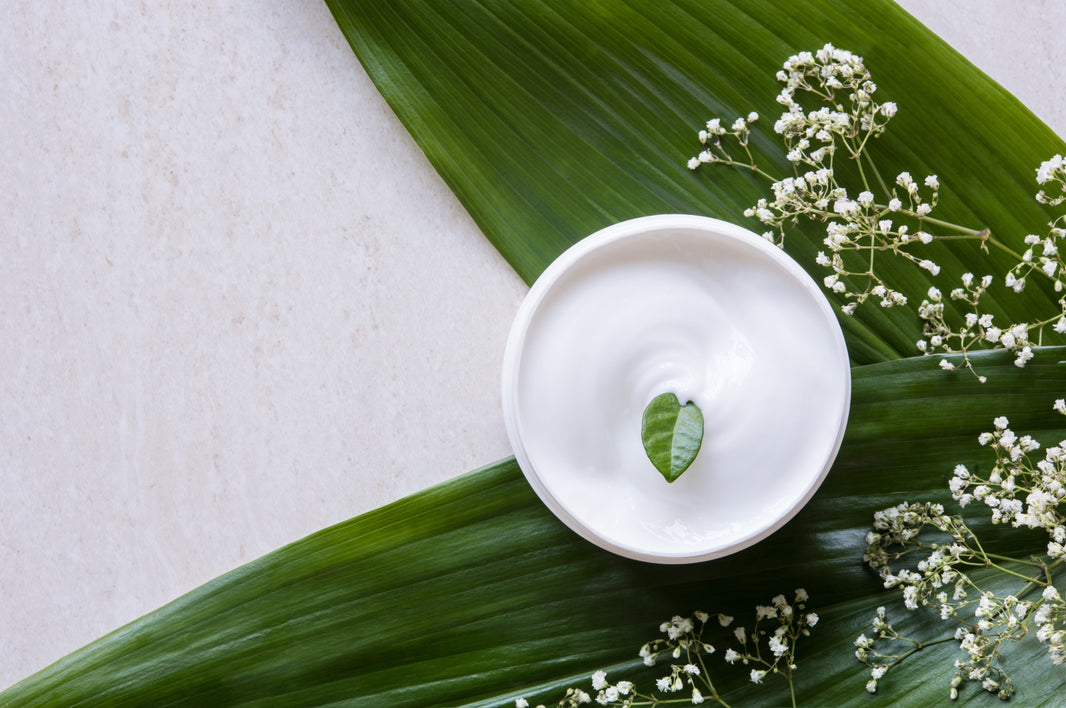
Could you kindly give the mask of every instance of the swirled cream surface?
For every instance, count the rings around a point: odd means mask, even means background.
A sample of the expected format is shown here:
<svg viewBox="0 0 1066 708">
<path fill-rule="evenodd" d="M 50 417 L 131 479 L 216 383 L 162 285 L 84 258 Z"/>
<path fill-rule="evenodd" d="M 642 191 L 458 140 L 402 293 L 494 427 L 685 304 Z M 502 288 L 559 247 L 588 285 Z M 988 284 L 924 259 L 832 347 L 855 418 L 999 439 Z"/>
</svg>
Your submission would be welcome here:
<svg viewBox="0 0 1066 708">
<path fill-rule="evenodd" d="M 505 420 L 520 465 L 539 496 L 565 522 L 586 538 L 624 556 L 663 562 L 686 562 L 722 556 L 754 543 L 782 525 L 812 496 L 834 459 L 846 422 L 850 393 L 850 370 L 842 334 L 831 308 L 812 280 L 779 249 L 737 226 L 701 217 L 664 215 L 623 222 L 591 236 L 563 255 L 535 284 L 518 314 L 505 357 L 503 389 Z M 662 392 L 674 392 L 682 403 L 693 400 L 703 411 L 705 427 L 702 448 L 690 468 L 675 483 L 666 482 L 647 457 L 641 443 L 641 419 L 646 404 Z"/>
</svg>

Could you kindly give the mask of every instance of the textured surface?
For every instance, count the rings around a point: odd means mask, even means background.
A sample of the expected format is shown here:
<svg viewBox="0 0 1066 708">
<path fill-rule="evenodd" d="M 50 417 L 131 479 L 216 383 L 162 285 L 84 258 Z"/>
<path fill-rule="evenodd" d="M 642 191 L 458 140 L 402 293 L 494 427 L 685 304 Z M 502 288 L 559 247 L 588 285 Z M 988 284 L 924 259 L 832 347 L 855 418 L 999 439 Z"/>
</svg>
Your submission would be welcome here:
<svg viewBox="0 0 1066 708">
<path fill-rule="evenodd" d="M 0 114 L 0 478 L 0 684 L 6 685 L 197 585 L 290 540 L 509 453 L 498 411 L 498 367 L 506 331 L 525 288 L 478 232 L 386 107 L 358 65 L 322 2 L 306 0 L 278 8 L 233 0 L 206 8 L 120 2 L 105 10 L 18 3 L 0 31 L 6 109 Z M 1046 3 L 907 1 L 903 5 L 1015 94 L 1061 134 L 1066 133 L 1064 47 L 1052 35 L 1066 20 L 1066 8 Z"/>
<path fill-rule="evenodd" d="M 499 409 L 498 372 L 507 330 L 525 287 L 472 224 L 372 87 L 321 1 L 291 3 L 228 2 L 196 7 L 114 3 L 109 11 L 25 2 L 0 28 L 5 104 L 0 114 L 0 477 L 0 684 L 5 685 L 235 566 L 318 529 L 509 454 Z"/>
</svg>

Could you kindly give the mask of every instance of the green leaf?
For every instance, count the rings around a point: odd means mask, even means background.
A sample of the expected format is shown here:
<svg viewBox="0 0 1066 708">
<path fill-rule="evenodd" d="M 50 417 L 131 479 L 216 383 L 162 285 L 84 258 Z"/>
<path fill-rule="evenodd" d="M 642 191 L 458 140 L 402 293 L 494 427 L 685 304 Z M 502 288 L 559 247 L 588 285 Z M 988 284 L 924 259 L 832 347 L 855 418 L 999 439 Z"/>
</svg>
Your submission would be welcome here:
<svg viewBox="0 0 1066 708">
<path fill-rule="evenodd" d="M 780 176 L 793 173 L 771 124 L 781 112 L 775 73 L 788 56 L 829 42 L 863 55 L 878 87 L 878 98 L 898 103 L 899 113 L 871 149 L 884 174 L 938 175 L 942 186 L 937 215 L 951 222 L 989 229 L 1018 253 L 1027 234 L 1044 230 L 1050 214 L 1034 200 L 1036 166 L 1066 146 L 1025 107 L 889 0 L 665 0 L 661 2 L 538 0 L 397 0 L 386 3 L 326 0 L 353 49 L 393 109 L 491 241 L 528 283 L 569 245 L 612 222 L 655 213 L 694 213 L 740 222 L 759 233 L 762 225 L 741 216 L 769 187 L 753 174 L 723 167 L 691 172 L 685 162 L 700 150 L 696 133 L 712 115 L 729 121 L 754 110 L 762 116 L 750 145 L 756 161 Z M 915 354 L 921 326 L 907 309 L 867 306 L 842 321 L 852 361 L 866 363 Z M 883 262 L 879 269 L 914 303 L 920 302 L 931 283 L 949 293 L 963 272 L 1004 274 L 1011 256 L 1001 251 L 984 252 L 974 243 L 956 243 L 950 248 L 935 243 L 926 253 L 944 268 L 935 281 L 906 262 Z M 1002 321 L 1030 321 L 1040 313 L 1058 314 L 1050 287 L 1031 287 L 1019 296 L 1000 286 L 986 296 L 989 311 Z M 800 222 L 785 247 L 819 282 L 827 273 L 813 262 L 826 234 L 823 225 Z"/>
<path fill-rule="evenodd" d="M 655 397 L 647 406 L 642 417 L 642 442 L 649 459 L 668 482 L 672 483 L 686 471 L 695 459 L 701 447 L 704 431 L 703 413 L 695 403 L 689 402 L 682 406 L 674 393 L 664 393 Z"/>
<path fill-rule="evenodd" d="M 956 463 L 981 466 L 995 459 L 976 439 L 998 414 L 1009 416 L 1013 428 L 1049 443 L 1066 437 L 1066 417 L 1044 415 L 1066 381 L 1066 349 L 1041 351 L 1024 371 L 1005 355 L 979 357 L 991 380 L 982 387 L 968 375 L 931 370 L 925 358 L 856 368 L 850 424 L 838 460 L 812 502 L 784 528 L 756 546 L 724 559 L 687 566 L 659 566 L 620 558 L 586 542 L 563 525 L 538 500 L 511 458 L 313 535 L 228 574 L 83 649 L 1 694 L 0 705 L 215 706 L 512 706 L 518 694 L 540 702 L 556 701 L 569 683 L 587 688 L 590 673 L 605 667 L 613 679 L 639 677 L 648 687 L 657 674 L 643 672 L 637 649 L 656 634 L 659 622 L 690 610 L 724 611 L 749 624 L 754 605 L 804 586 L 822 619 L 800 650 L 797 688 L 802 706 L 934 705 L 946 697 L 955 654 L 950 644 L 924 653 L 884 681 L 878 697 L 866 695 L 864 668 L 855 661 L 851 641 L 868 627 L 875 608 L 893 598 L 860 560 L 873 512 L 905 498 L 951 502 L 946 484 Z M 1011 666 L 1024 706 L 1060 706 L 1066 676 L 1048 669 L 1043 647 L 1032 642 L 1012 655 Z M 741 672 L 721 662 L 727 629 L 710 639 L 722 647 L 709 664 L 733 706 L 787 704 L 785 684 L 752 687 Z M 990 549 L 1020 555 L 1041 549 L 1039 534 L 993 528 L 987 521 L 976 525 L 978 533 L 998 539 Z M 904 613 L 904 622 L 941 622 L 929 613 Z M 961 700 L 990 698 L 970 688 Z"/>
</svg>

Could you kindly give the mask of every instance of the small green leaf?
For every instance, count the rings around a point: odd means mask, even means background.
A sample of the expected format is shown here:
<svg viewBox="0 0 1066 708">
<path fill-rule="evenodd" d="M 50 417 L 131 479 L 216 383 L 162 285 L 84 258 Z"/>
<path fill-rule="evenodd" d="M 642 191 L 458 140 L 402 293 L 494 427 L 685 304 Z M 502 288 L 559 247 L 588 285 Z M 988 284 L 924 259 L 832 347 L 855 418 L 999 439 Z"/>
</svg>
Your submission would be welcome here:
<svg viewBox="0 0 1066 708">
<path fill-rule="evenodd" d="M 642 440 L 646 453 L 655 467 L 671 484 L 691 465 L 700 450 L 704 431 L 703 414 L 695 403 L 689 402 L 682 406 L 674 393 L 664 393 L 654 398 L 644 410 L 642 422 Z"/>
</svg>

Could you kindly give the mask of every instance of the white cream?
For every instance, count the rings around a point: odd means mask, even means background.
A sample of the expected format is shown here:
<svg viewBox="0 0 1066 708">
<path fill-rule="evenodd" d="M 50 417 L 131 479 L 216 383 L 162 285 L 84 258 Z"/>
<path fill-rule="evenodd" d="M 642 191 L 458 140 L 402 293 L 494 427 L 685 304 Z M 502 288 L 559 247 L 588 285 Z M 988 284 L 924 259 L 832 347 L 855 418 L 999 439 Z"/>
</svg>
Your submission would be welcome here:
<svg viewBox="0 0 1066 708">
<path fill-rule="evenodd" d="M 506 425 L 521 467 L 544 502 L 578 533 L 612 551 L 643 560 L 682 562 L 717 557 L 751 544 L 778 528 L 813 494 L 835 456 L 846 421 L 850 389 L 850 371 L 840 327 L 814 282 L 781 251 L 740 227 L 701 217 L 663 215 L 625 222 L 593 235 L 563 255 L 534 285 L 516 320 L 505 358 L 503 392 Z M 689 469 L 670 485 L 650 463 L 641 444 L 641 418 L 646 404 L 662 392 L 674 392 L 682 402 L 694 401 L 704 413 L 705 433 L 701 451 Z"/>
</svg>

